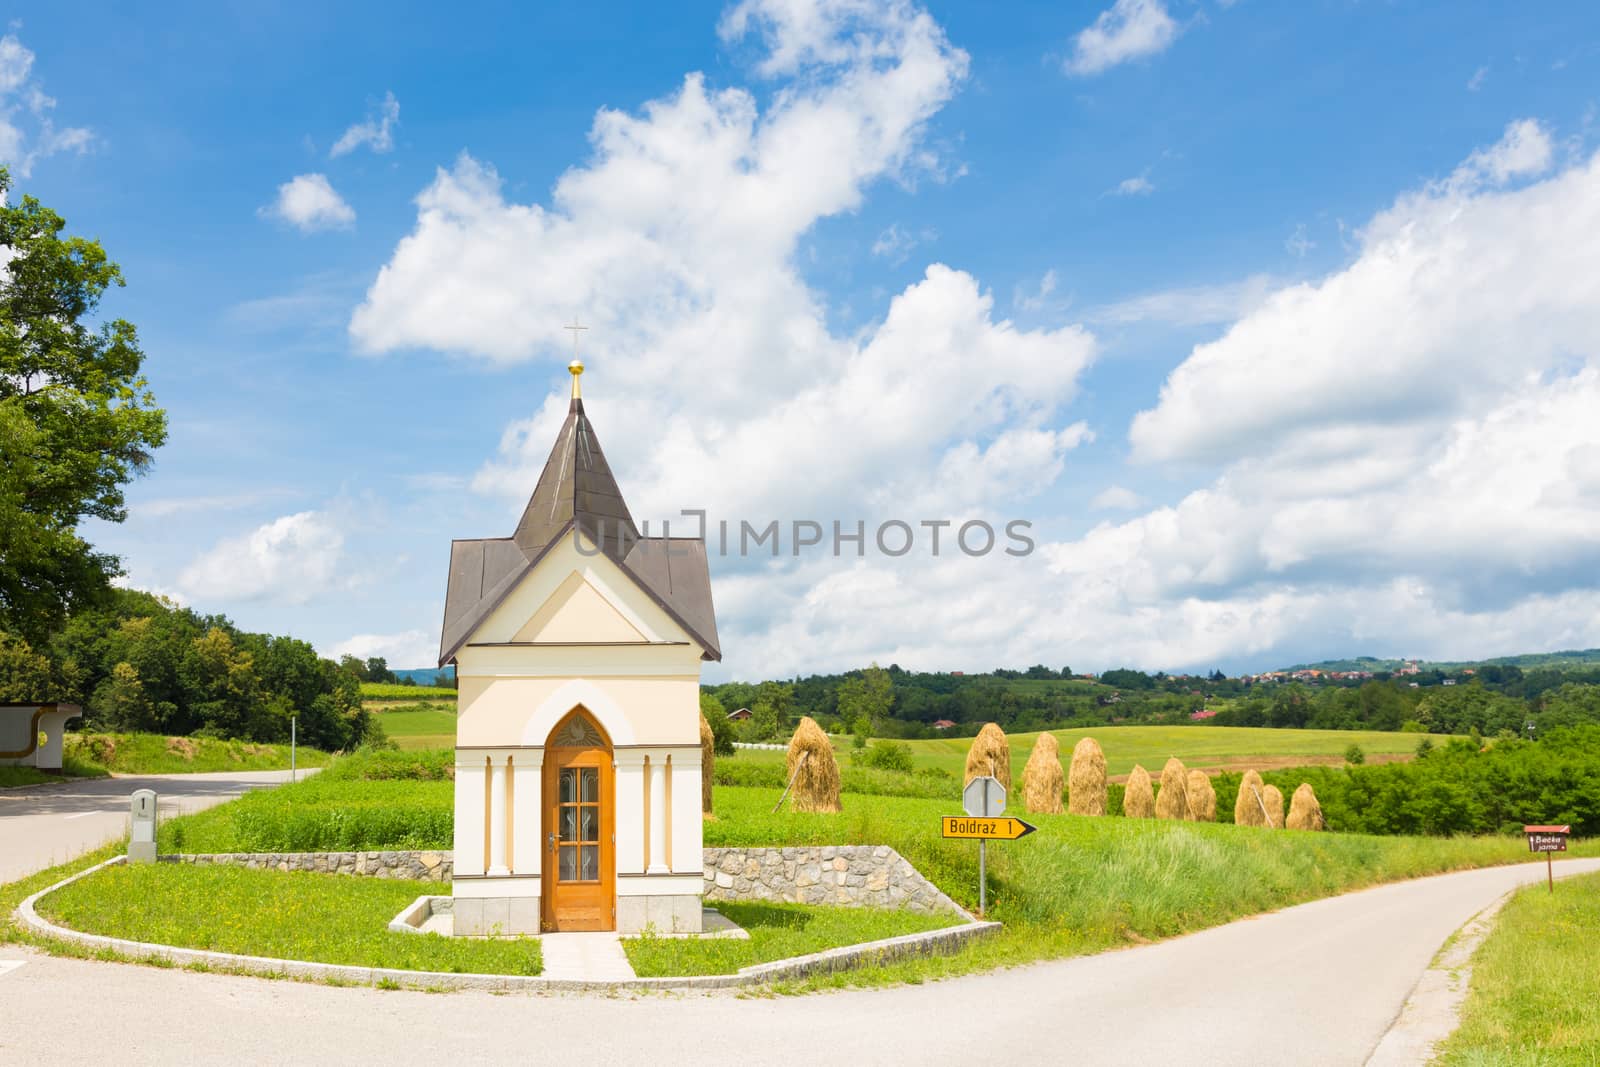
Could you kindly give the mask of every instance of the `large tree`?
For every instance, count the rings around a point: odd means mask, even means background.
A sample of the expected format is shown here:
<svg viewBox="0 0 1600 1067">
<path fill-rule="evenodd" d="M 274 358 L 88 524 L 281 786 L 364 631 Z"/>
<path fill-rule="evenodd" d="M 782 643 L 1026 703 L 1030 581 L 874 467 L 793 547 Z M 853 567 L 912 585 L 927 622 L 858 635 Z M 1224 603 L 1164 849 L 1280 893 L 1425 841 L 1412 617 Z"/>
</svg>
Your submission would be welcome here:
<svg viewBox="0 0 1600 1067">
<path fill-rule="evenodd" d="M 115 556 L 94 550 L 76 531 L 86 516 L 119 523 L 126 517 L 123 486 L 149 467 L 152 453 L 166 438 L 166 420 L 140 373 L 143 357 L 133 324 L 121 319 L 101 321 L 94 315 L 107 288 L 124 284 L 121 272 L 97 241 L 63 235 L 65 220 L 30 196 L 9 204 L 10 174 L 0 167 L 0 629 L 12 631 L 39 647 L 71 610 L 102 593 L 121 568 Z"/>
</svg>

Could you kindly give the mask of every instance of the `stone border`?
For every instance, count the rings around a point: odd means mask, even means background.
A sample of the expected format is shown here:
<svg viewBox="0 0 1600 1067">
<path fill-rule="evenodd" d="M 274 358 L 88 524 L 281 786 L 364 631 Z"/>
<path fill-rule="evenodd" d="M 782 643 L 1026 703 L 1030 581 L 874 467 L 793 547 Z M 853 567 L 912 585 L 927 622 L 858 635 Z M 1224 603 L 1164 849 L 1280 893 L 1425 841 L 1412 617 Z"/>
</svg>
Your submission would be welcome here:
<svg viewBox="0 0 1600 1067">
<path fill-rule="evenodd" d="M 970 922 L 975 918 L 921 874 L 913 864 L 888 845 L 821 845 L 809 846 L 707 847 L 702 850 L 705 872 L 703 898 L 706 903 L 758 901 L 901 910 L 930 915 L 952 914 Z"/>
<path fill-rule="evenodd" d="M 171 853 L 158 855 L 159 862 L 212 866 L 233 866 L 245 868 L 350 875 L 443 883 L 453 880 L 453 853 L 449 850 L 375 850 L 370 851 L 236 853 Z"/>
<path fill-rule="evenodd" d="M 612 992 L 711 991 L 761 985 L 772 982 L 834 973 L 867 965 L 953 952 L 970 941 L 997 933 L 1000 923 L 973 921 L 938 930 L 901 936 L 743 968 L 735 974 L 590 982 L 527 976 L 414 971 L 267 958 L 141 942 L 81 932 L 55 925 L 37 914 L 36 905 L 43 897 L 109 866 L 125 862 L 126 856 L 117 856 L 72 875 L 25 898 L 13 913 L 27 930 L 38 936 L 124 956 L 137 963 L 161 960 L 175 965 L 203 967 L 225 972 L 362 985 L 386 984 L 427 990 L 450 989 L 538 992 Z"/>
</svg>

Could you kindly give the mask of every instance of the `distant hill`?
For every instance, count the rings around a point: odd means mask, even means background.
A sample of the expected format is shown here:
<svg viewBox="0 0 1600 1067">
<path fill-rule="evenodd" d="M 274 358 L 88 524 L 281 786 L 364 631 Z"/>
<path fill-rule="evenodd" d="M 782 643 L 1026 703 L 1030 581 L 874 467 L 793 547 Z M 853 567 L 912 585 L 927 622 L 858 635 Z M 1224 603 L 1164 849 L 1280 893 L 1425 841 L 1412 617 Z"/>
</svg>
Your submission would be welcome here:
<svg viewBox="0 0 1600 1067">
<path fill-rule="evenodd" d="M 398 669 L 393 671 L 397 678 L 402 679 L 410 678 L 418 686 L 433 686 L 437 677 L 441 675 L 448 679 L 453 679 L 455 675 L 455 666 L 447 666 L 442 668 L 430 668 Z"/>
<path fill-rule="evenodd" d="M 1475 661 L 1436 661 L 1365 657 L 1324 661 L 1284 668 L 1290 671 L 1312 669 L 1328 671 L 1393 671 L 1410 662 L 1425 670 L 1437 670 L 1448 673 L 1470 668 L 1475 669 L 1490 665 L 1499 666 L 1515 666 L 1525 670 L 1541 669 L 1550 670 L 1576 669 L 1600 666 L 1600 649 L 1589 649 L 1515 655 Z"/>
</svg>

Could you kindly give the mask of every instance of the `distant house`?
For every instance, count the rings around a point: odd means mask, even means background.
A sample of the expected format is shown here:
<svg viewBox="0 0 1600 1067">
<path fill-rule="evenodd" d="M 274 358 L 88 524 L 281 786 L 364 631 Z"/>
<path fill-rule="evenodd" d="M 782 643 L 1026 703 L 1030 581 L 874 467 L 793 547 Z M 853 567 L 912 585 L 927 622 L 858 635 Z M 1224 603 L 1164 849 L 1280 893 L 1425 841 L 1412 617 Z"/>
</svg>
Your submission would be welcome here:
<svg viewBox="0 0 1600 1067">
<path fill-rule="evenodd" d="M 955 722 L 947 719 L 941 719 L 935 721 L 931 724 L 931 728 L 938 731 L 942 731 L 950 729 L 957 725 Z"/>
<path fill-rule="evenodd" d="M 950 673 L 952 677 L 963 677 L 965 672 L 961 671 L 952 671 Z"/>
<path fill-rule="evenodd" d="M 1218 714 L 1217 710 L 1211 709 L 1202 709 L 1192 712 L 1190 718 L 1194 721 L 1202 721 L 1213 718 Z"/>
<path fill-rule="evenodd" d="M 1454 686 L 1457 684 L 1457 680 L 1452 678 L 1445 678 L 1442 683 L 1445 686 Z"/>
<path fill-rule="evenodd" d="M 749 720 L 752 716 L 751 710 L 747 708 L 740 708 L 728 713 L 727 718 L 731 721 L 744 721 Z"/>
</svg>

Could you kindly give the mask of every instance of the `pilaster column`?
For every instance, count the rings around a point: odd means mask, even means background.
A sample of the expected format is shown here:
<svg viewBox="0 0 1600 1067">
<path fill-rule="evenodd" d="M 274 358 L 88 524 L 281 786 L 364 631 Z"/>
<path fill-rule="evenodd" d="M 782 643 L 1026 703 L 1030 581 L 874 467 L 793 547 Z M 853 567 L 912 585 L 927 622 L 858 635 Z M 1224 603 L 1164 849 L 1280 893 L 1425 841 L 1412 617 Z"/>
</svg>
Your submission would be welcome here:
<svg viewBox="0 0 1600 1067">
<path fill-rule="evenodd" d="M 489 791 L 490 795 L 489 828 L 490 839 L 489 876 L 507 876 L 510 872 L 506 863 L 506 833 L 507 825 L 506 792 L 507 770 L 504 756 L 497 760 L 491 759 Z"/>
<path fill-rule="evenodd" d="M 665 756 L 652 756 L 649 769 L 649 864 L 645 873 L 649 875 L 671 873 L 667 864 L 667 830 L 671 817 L 667 799 L 667 781 L 668 769 Z"/>
</svg>

